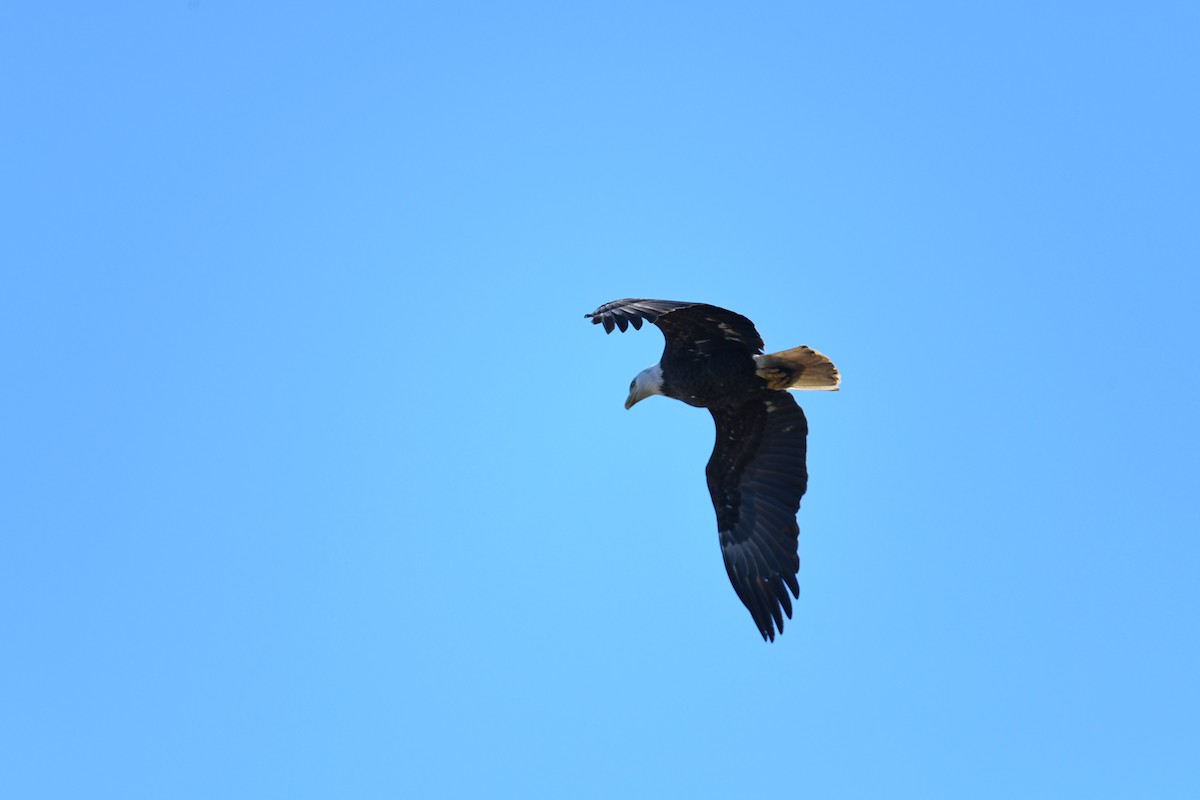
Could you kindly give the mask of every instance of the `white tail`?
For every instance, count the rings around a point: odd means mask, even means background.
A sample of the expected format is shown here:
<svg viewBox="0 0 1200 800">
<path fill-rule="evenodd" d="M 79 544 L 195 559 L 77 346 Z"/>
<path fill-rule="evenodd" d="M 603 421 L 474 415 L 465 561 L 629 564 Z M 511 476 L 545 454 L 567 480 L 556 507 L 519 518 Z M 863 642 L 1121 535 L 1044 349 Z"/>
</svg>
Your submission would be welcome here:
<svg viewBox="0 0 1200 800">
<path fill-rule="evenodd" d="M 779 390 L 787 389 L 802 390 L 837 391 L 839 387 L 840 377 L 837 369 L 830 359 L 819 352 L 806 346 L 800 346 L 787 350 L 770 354 L 754 356 L 757 366 L 757 375 L 767 381 L 769 388 Z"/>
</svg>

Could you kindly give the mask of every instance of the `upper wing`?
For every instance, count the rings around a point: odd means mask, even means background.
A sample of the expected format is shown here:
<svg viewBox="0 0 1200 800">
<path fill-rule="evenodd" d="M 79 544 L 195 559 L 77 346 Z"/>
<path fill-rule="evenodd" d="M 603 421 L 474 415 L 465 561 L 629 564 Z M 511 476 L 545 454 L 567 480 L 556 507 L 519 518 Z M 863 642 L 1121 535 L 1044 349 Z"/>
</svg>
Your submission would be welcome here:
<svg viewBox="0 0 1200 800">
<path fill-rule="evenodd" d="M 717 517 L 722 553 L 729 578 L 738 596 L 750 612 L 764 639 L 774 640 L 776 630 L 783 631 L 783 614 L 792 617 L 791 595 L 798 598 L 799 588 L 795 577 L 799 567 L 797 511 L 807 483 L 806 460 L 807 423 L 802 410 L 787 391 L 771 391 L 738 407 L 711 408 L 716 426 L 716 444 L 705 473 Z"/>
<path fill-rule="evenodd" d="M 636 329 L 640 329 L 643 320 L 656 324 L 663 332 L 668 346 L 687 345 L 697 341 L 717 339 L 738 343 L 760 354 L 763 347 L 762 339 L 749 319 L 732 311 L 706 304 L 644 299 L 622 299 L 605 304 L 586 316 L 595 324 L 602 324 L 608 334 L 616 327 L 624 332 L 630 324 Z"/>
</svg>

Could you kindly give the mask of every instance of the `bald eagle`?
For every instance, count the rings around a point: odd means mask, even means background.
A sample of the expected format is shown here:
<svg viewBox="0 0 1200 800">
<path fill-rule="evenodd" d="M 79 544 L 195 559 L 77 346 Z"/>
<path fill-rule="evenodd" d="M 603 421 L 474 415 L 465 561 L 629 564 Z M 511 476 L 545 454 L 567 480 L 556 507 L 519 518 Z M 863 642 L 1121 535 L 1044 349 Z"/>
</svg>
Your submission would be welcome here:
<svg viewBox="0 0 1200 800">
<path fill-rule="evenodd" d="M 798 598 L 797 511 L 807 483 L 806 458 L 807 421 L 801 408 L 786 390 L 837 390 L 841 379 L 834 364 L 821 353 L 803 346 L 764 356 L 762 339 L 749 319 L 731 311 L 707 304 L 643 299 L 622 299 L 602 305 L 587 317 L 607 331 L 640 329 L 643 321 L 655 324 L 664 333 L 665 347 L 660 362 L 640 372 L 631 383 L 625 409 L 656 393 L 709 410 L 715 422 L 716 442 L 705 473 L 716 515 L 721 549 L 727 573 L 737 595 L 749 611 L 765 641 L 783 631 L 783 616 L 792 617 L 791 595 Z"/>
</svg>

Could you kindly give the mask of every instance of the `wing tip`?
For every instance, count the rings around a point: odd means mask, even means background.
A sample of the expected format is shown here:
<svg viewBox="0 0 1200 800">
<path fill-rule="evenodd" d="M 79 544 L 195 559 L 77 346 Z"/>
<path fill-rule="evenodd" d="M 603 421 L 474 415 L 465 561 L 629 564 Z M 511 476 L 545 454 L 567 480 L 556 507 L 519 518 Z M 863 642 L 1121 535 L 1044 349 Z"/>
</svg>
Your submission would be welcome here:
<svg viewBox="0 0 1200 800">
<path fill-rule="evenodd" d="M 584 319 L 590 319 L 593 324 L 602 324 L 607 334 L 617 329 L 624 333 L 631 326 L 636 330 L 640 330 L 644 321 L 654 324 L 669 311 L 654 307 L 663 304 L 667 301 L 660 301 L 626 298 L 603 304 L 592 312 L 584 315 Z"/>
</svg>

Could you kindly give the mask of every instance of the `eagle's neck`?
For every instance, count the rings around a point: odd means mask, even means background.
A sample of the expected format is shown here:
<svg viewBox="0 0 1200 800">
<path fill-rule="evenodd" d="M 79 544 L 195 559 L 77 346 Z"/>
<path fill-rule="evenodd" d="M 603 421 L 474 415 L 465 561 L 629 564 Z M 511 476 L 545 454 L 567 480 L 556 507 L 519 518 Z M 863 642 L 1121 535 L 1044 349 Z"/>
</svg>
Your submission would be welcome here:
<svg viewBox="0 0 1200 800">
<path fill-rule="evenodd" d="M 663 376 L 661 363 L 658 363 L 639 372 L 637 379 L 637 385 L 642 391 L 643 396 L 648 396 L 656 394 L 663 394 Z"/>
</svg>

